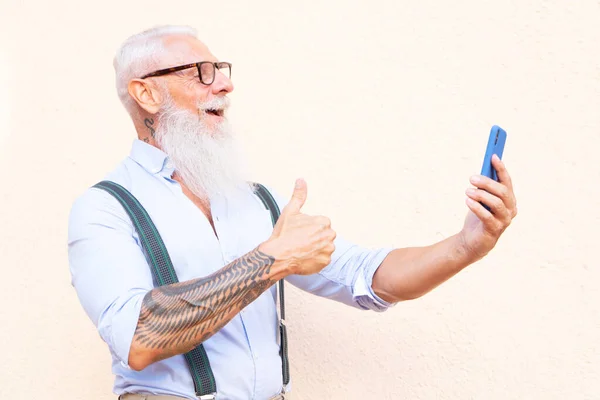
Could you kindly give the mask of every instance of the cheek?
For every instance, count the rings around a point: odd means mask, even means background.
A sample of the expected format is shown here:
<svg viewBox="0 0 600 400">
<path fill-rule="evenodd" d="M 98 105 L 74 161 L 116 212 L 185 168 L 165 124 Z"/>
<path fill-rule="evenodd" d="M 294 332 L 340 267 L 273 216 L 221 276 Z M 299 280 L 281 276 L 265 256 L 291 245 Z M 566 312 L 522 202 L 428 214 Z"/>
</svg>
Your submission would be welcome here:
<svg viewBox="0 0 600 400">
<path fill-rule="evenodd" d="M 208 89 L 204 87 L 199 87 L 199 85 L 188 86 L 182 87 L 178 90 L 171 93 L 173 100 L 175 104 L 178 108 L 185 109 L 194 112 L 198 112 L 198 103 L 206 101 L 209 93 Z"/>
</svg>

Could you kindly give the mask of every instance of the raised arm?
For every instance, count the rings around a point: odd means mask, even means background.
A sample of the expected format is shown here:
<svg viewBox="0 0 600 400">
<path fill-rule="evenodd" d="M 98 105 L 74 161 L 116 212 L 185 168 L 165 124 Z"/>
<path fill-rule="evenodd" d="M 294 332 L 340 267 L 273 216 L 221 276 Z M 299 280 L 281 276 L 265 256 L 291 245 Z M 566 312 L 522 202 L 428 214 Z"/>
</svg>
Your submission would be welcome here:
<svg viewBox="0 0 600 400">
<path fill-rule="evenodd" d="M 372 288 L 384 300 L 391 302 L 415 299 L 427 293 L 447 280 L 469 265 L 484 257 L 496 244 L 499 238 L 517 214 L 516 200 L 511 179 L 504 163 L 495 155 L 491 160 L 498 174 L 499 182 L 483 176 L 473 176 L 470 182 L 476 187 L 467 189 L 467 205 L 469 209 L 463 228 L 459 233 L 430 246 L 394 249 L 386 258 L 376 272 L 373 278 Z M 485 204 L 490 208 L 489 212 L 480 202 Z"/>
</svg>

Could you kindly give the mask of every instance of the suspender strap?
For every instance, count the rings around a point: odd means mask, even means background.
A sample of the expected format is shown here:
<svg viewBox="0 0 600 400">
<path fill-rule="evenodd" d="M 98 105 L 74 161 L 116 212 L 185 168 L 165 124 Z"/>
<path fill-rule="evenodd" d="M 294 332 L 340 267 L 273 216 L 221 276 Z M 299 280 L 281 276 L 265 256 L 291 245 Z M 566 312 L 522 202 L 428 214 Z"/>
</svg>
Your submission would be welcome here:
<svg viewBox="0 0 600 400">
<path fill-rule="evenodd" d="M 278 283 L 280 306 L 280 324 L 279 328 L 280 332 L 280 353 L 282 360 L 282 367 L 283 383 L 285 387 L 288 384 L 290 380 L 288 351 L 287 330 L 285 322 L 285 309 L 284 286 L 284 281 L 282 278 Z M 262 185 L 258 183 L 255 183 L 257 196 L 261 199 L 267 210 L 270 210 L 273 225 L 275 225 L 280 215 L 280 210 L 276 202 L 270 192 Z"/>
<path fill-rule="evenodd" d="M 143 251 L 151 268 L 155 286 L 169 285 L 179 281 L 165 245 L 157 229 L 147 212 L 141 204 L 129 191 L 118 184 L 110 181 L 101 181 L 93 187 L 104 190 L 117 199 L 129 216 L 138 234 Z M 201 344 L 184 355 L 194 383 L 196 395 L 199 399 L 214 399 L 217 391 L 215 379 L 204 346 Z M 284 279 L 278 281 L 280 308 L 280 353 L 282 360 L 282 371 L 284 388 L 290 381 L 287 334 L 285 320 Z M 270 192 L 261 184 L 255 183 L 257 195 L 271 214 L 272 223 L 274 226 L 280 215 L 279 207 Z"/>
<path fill-rule="evenodd" d="M 110 181 L 101 181 L 93 187 L 102 189 L 114 196 L 123 207 L 131 219 L 140 239 L 140 243 L 149 263 L 156 286 L 168 285 L 179 282 L 166 248 L 157 229 L 146 211 L 136 198 L 122 186 Z M 201 344 L 184 355 L 191 373 L 195 388 L 196 396 L 201 399 L 213 399 L 216 394 L 216 384 L 204 346 Z"/>
</svg>

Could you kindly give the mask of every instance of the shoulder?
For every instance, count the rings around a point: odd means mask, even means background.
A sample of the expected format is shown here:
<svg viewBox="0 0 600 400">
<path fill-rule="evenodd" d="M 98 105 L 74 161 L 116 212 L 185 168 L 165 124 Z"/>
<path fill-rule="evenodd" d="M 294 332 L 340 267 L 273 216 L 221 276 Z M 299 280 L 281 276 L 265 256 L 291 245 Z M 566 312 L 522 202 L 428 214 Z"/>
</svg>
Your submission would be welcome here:
<svg viewBox="0 0 600 400">
<path fill-rule="evenodd" d="M 87 226 L 94 225 L 103 226 L 111 228 L 122 228 L 128 230 L 132 230 L 133 226 L 124 209 L 114 196 L 105 190 L 93 186 L 98 182 L 94 182 L 73 200 L 68 217 L 69 236 L 76 235 Z M 127 190 L 131 190 L 132 184 L 131 173 L 126 159 L 112 171 L 104 176 L 101 180 L 106 180 L 114 182 L 122 186 Z"/>
</svg>

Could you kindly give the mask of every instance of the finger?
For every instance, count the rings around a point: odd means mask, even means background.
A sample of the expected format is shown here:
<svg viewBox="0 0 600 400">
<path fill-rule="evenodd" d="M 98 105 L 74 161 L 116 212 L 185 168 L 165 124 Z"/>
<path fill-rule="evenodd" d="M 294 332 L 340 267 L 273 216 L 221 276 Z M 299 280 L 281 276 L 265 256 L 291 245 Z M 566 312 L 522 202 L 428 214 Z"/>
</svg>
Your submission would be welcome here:
<svg viewBox="0 0 600 400">
<path fill-rule="evenodd" d="M 512 208 L 514 204 L 514 197 L 512 193 L 508 187 L 502 183 L 496 181 L 488 177 L 480 175 L 475 175 L 470 178 L 470 182 L 479 189 L 484 190 L 491 194 L 500 198 L 508 208 Z"/>
<path fill-rule="evenodd" d="M 492 214 L 497 218 L 503 221 L 509 221 L 510 219 L 509 211 L 506 206 L 501 199 L 493 195 L 486 191 L 479 189 L 474 189 L 470 188 L 465 191 L 468 197 L 489 207 Z"/>
<path fill-rule="evenodd" d="M 511 212 L 514 218 L 517 214 L 517 202 L 516 197 L 514 193 L 514 189 L 512 179 L 504 163 L 497 155 L 493 155 L 492 159 L 492 163 L 497 172 L 498 178 L 500 183 L 504 185 L 508 188 L 508 201 L 506 202 L 507 206 Z"/>
<path fill-rule="evenodd" d="M 496 171 L 498 176 L 499 182 L 505 185 L 512 191 L 513 189 L 512 180 L 504 163 L 495 153 L 492 157 L 492 165 Z"/>
<path fill-rule="evenodd" d="M 469 197 L 466 198 L 466 203 L 468 207 L 486 227 L 486 230 L 491 231 L 496 229 L 496 221 L 494 217 L 491 212 L 487 210 L 478 202 L 474 200 Z"/>
<path fill-rule="evenodd" d="M 298 213 L 302 207 L 305 203 L 307 196 L 307 186 L 306 182 L 302 179 L 297 179 L 295 185 L 293 193 L 291 198 L 288 204 L 283 208 L 282 214 L 294 213 Z"/>
<path fill-rule="evenodd" d="M 329 255 L 333 254 L 335 251 L 335 244 L 332 242 L 327 244 L 324 250 L 329 253 Z"/>
<path fill-rule="evenodd" d="M 334 243 L 337 236 L 336 232 L 332 229 L 326 229 L 318 234 L 318 240 L 319 240 L 324 243 Z"/>
<path fill-rule="evenodd" d="M 322 226 L 323 229 L 326 229 L 331 227 L 331 221 L 328 217 L 322 216 L 318 216 L 314 218 L 314 223 L 318 224 L 318 225 Z"/>
<path fill-rule="evenodd" d="M 320 258 L 320 262 L 325 266 L 328 266 L 331 262 L 331 254 L 329 253 L 325 253 L 327 254 L 322 254 Z"/>
</svg>

